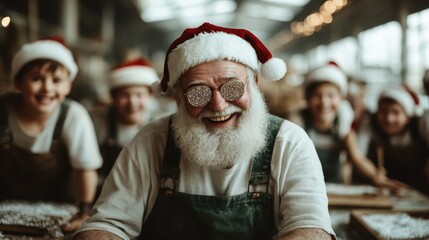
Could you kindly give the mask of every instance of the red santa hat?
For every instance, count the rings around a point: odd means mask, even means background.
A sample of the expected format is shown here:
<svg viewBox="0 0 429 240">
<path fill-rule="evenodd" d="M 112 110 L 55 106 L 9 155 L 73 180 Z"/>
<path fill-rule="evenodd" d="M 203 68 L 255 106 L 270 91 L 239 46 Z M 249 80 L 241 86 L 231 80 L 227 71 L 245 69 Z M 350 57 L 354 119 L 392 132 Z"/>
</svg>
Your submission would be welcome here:
<svg viewBox="0 0 429 240">
<path fill-rule="evenodd" d="M 198 27 L 185 29 L 181 36 L 172 43 L 167 52 L 164 67 L 164 74 L 161 83 L 162 89 L 165 93 L 168 88 L 174 86 L 181 75 L 191 68 L 200 64 L 207 62 L 224 59 L 241 63 L 260 73 L 262 77 L 268 80 L 279 80 L 286 74 L 286 65 L 283 60 L 277 58 L 273 58 L 271 53 L 257 37 L 250 32 L 244 29 L 238 29 L 226 28 L 207 23 L 205 23 Z"/>
<path fill-rule="evenodd" d="M 152 83 L 159 82 L 159 78 L 157 73 L 151 66 L 150 62 L 144 58 L 136 58 L 138 59 L 129 60 L 119 64 L 113 68 L 110 74 L 109 83 L 109 88 L 112 89 L 119 87 L 134 85 L 152 86 Z"/>
<path fill-rule="evenodd" d="M 417 94 L 411 89 L 408 86 L 404 85 L 399 85 L 401 86 L 390 87 L 383 91 L 381 93 L 379 97 L 379 101 L 383 99 L 390 99 L 395 101 L 401 105 L 406 113 L 408 117 L 419 116 L 423 113 L 423 110 L 420 104 L 420 100 Z"/>
<path fill-rule="evenodd" d="M 30 43 L 25 44 L 15 55 L 12 61 L 11 78 L 14 82 L 17 74 L 24 65 L 34 60 L 41 59 L 47 59 L 55 61 L 61 64 L 69 71 L 71 80 L 74 80 L 76 76 L 78 71 L 78 67 L 73 57 L 72 53 L 65 44 L 64 39 L 60 36 L 54 36 L 49 38 L 45 39 L 38 40 Z"/>
<path fill-rule="evenodd" d="M 348 87 L 347 82 L 347 77 L 343 70 L 341 69 L 337 63 L 333 61 L 329 61 L 327 64 L 317 68 L 313 70 L 307 75 L 306 80 L 306 87 L 311 84 L 313 83 L 320 82 L 329 82 L 338 86 L 340 90 L 340 92 L 344 95 L 346 95 Z"/>
</svg>

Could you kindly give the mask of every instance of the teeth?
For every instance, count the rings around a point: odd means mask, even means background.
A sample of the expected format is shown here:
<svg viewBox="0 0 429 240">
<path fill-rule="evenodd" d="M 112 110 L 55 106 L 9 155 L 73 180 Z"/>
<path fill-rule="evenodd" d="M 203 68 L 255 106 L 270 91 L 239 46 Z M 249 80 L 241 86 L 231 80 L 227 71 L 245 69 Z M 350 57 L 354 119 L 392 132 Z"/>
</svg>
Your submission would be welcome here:
<svg viewBox="0 0 429 240">
<path fill-rule="evenodd" d="M 215 122 L 219 122 L 224 121 L 230 118 L 231 115 L 225 115 L 227 116 L 222 116 L 208 118 L 212 121 Z"/>
<path fill-rule="evenodd" d="M 44 104 L 49 103 L 53 100 L 52 99 L 51 97 L 39 97 L 39 101 L 42 103 L 46 103 Z"/>
</svg>

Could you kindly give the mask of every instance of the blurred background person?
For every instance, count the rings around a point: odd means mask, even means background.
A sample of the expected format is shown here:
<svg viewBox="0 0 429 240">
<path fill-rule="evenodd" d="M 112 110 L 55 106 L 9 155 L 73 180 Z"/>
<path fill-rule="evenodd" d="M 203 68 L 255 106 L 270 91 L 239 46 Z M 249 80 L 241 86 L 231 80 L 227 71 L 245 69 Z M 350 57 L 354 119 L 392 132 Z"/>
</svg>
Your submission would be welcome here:
<svg viewBox="0 0 429 240">
<path fill-rule="evenodd" d="M 96 169 L 101 166 L 102 160 L 98 147 L 92 122 L 86 109 L 77 102 L 66 98 L 70 92 L 72 83 L 76 76 L 78 69 L 71 52 L 65 45 L 61 37 L 54 37 L 25 44 L 15 55 L 12 62 L 11 78 L 17 91 L 4 93 L 0 98 L 0 190 L 0 200 L 13 200 L 46 201 L 78 203 L 80 212 L 77 219 L 63 228 L 67 231 L 71 231 L 77 228 L 88 216 L 89 209 L 92 205 L 96 191 L 97 181 L 97 174 Z"/>
<path fill-rule="evenodd" d="M 375 185 L 396 189 L 400 187 L 397 183 L 379 175 L 374 165 L 361 154 L 357 145 L 355 134 L 351 127 L 354 118 L 352 109 L 349 102 L 344 99 L 347 91 L 347 76 L 339 67 L 335 62 L 332 61 L 311 71 L 307 74 L 305 82 L 305 96 L 307 107 L 300 111 L 300 119 L 296 118 L 298 124 L 304 128 L 312 140 L 315 146 L 322 165 L 325 181 L 335 183 L 345 183 L 344 168 L 344 162 L 346 158 L 341 154 L 345 152 L 351 161 L 354 167 L 359 171 Z"/>
<path fill-rule="evenodd" d="M 386 88 L 382 91 L 378 99 L 378 105 L 376 113 L 371 116 L 370 123 L 359 136 L 359 140 L 366 143 L 366 155 L 372 160 L 379 170 L 385 172 L 387 177 L 400 181 L 426 194 L 429 194 L 429 121 L 427 117 L 423 117 L 418 96 L 411 89 L 404 85 Z"/>
<path fill-rule="evenodd" d="M 359 132 L 359 130 L 362 126 L 367 124 L 369 120 L 370 112 L 365 103 L 367 87 L 367 83 L 362 79 L 355 77 L 351 77 L 348 82 L 347 99 L 352 107 L 354 116 L 351 127 L 357 132 Z"/>
<path fill-rule="evenodd" d="M 158 74 L 147 59 L 139 57 L 135 59 L 125 61 L 117 65 L 111 70 L 108 82 L 110 93 L 111 103 L 106 105 L 95 108 L 90 111 L 91 116 L 93 120 L 102 156 L 104 161 L 103 166 L 100 170 L 100 187 L 111 169 L 123 147 L 133 138 L 140 129 L 143 126 L 153 119 L 155 114 L 153 103 L 154 94 L 151 85 L 159 80 Z"/>
</svg>

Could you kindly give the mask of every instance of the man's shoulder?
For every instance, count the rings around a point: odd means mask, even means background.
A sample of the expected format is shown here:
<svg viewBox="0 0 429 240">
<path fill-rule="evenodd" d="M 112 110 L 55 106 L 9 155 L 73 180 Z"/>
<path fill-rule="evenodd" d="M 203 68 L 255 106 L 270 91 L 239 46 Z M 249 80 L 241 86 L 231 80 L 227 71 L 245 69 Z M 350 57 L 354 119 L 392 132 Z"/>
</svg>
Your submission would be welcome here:
<svg viewBox="0 0 429 240">
<path fill-rule="evenodd" d="M 132 152 L 143 152 L 141 151 L 155 152 L 159 149 L 163 149 L 164 144 L 165 145 L 168 134 L 168 129 L 170 116 L 166 116 L 152 121 L 143 126 L 136 135 L 126 147 L 128 149 Z"/>
<path fill-rule="evenodd" d="M 296 123 L 291 121 L 287 119 L 281 119 L 283 120 L 281 123 L 276 139 L 281 141 L 294 142 L 300 142 L 304 140 L 307 141 L 309 138 L 307 134 L 303 128 Z"/>
<path fill-rule="evenodd" d="M 303 132 L 303 128 L 296 123 L 291 121 L 292 120 L 285 119 L 274 115 L 270 115 L 270 118 L 275 121 L 279 121 L 277 122 L 281 125 L 280 126 L 279 132 L 286 133 L 290 132 L 291 131 L 298 131 L 298 132 L 302 130 Z"/>
<path fill-rule="evenodd" d="M 138 132 L 139 137 L 149 136 L 150 135 L 167 132 L 168 130 L 169 123 L 171 116 L 169 115 L 170 116 L 165 116 L 151 121 L 146 124 L 140 129 L 139 134 Z"/>
</svg>

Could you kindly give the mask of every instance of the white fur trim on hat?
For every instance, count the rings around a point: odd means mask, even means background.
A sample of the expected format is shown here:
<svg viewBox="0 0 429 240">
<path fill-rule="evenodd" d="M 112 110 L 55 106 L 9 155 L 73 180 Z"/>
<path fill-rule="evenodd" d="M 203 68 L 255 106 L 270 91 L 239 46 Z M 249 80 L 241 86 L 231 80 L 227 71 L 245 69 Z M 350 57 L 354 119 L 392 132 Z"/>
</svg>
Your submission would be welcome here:
<svg viewBox="0 0 429 240">
<path fill-rule="evenodd" d="M 218 60 L 225 59 L 241 63 L 256 71 L 258 70 L 259 64 L 255 50 L 247 41 L 233 34 L 229 34 L 222 32 L 216 32 L 212 33 L 202 33 L 188 40 L 177 46 L 170 54 L 168 60 L 168 66 L 170 74 L 170 78 L 168 84 L 170 87 L 174 86 L 181 75 L 191 68 L 203 63 Z"/>
<path fill-rule="evenodd" d="M 111 74 L 109 81 L 109 88 L 111 89 L 124 86 L 139 85 L 148 86 L 152 86 L 152 84 L 159 81 L 158 75 L 154 69 L 150 67 L 140 66 L 128 66 L 130 67 L 125 67 L 114 70 Z"/>
<path fill-rule="evenodd" d="M 400 104 L 408 116 L 413 116 L 417 114 L 416 109 L 416 105 L 411 95 L 404 88 L 400 87 L 393 87 L 395 88 L 390 88 L 385 90 L 381 93 L 379 97 L 379 101 L 383 99 L 391 99 L 395 101 Z"/>
<path fill-rule="evenodd" d="M 57 62 L 63 65 L 70 73 L 70 77 L 73 81 L 76 76 L 78 71 L 78 67 L 76 63 L 70 50 L 60 43 L 56 41 L 50 40 L 39 40 L 34 42 L 26 44 L 16 53 L 12 61 L 11 78 L 14 82 L 17 74 L 22 67 L 29 62 L 38 59 L 49 59 Z"/>
<path fill-rule="evenodd" d="M 334 84 L 338 86 L 340 90 L 343 95 L 346 95 L 347 91 L 347 77 L 345 73 L 340 69 L 336 66 L 329 64 L 324 66 L 323 66 L 316 69 L 309 73 L 306 80 L 306 86 L 310 85 L 311 83 L 320 82 L 329 82 Z"/>
</svg>

